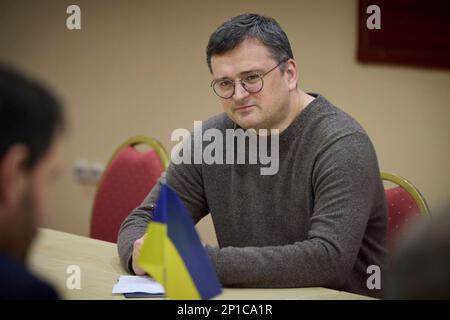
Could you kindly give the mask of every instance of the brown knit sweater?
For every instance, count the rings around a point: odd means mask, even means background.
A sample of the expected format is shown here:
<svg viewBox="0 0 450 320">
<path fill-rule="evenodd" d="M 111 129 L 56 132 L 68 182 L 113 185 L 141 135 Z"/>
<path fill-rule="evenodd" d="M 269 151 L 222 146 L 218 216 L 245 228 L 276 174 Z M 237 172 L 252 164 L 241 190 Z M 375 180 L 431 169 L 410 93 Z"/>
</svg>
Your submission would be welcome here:
<svg viewBox="0 0 450 320">
<path fill-rule="evenodd" d="M 211 212 L 219 247 L 206 246 L 206 250 L 224 286 L 241 287 L 303 287 L 318 286 L 380 297 L 378 290 L 369 290 L 365 284 L 369 275 L 366 271 L 369 265 L 378 265 L 383 270 L 387 252 L 385 248 L 387 217 L 384 194 L 375 151 L 369 137 L 357 122 L 319 94 L 279 136 L 279 172 L 274 175 L 261 175 L 259 164 L 171 164 L 166 175 L 168 184 L 177 192 L 192 215 L 195 223 Z M 159 183 L 150 193 L 139 208 L 135 209 L 123 223 L 119 234 L 118 249 L 122 263 L 130 271 L 133 242 L 144 234 L 148 223 L 151 219 L 151 208 L 156 201 L 159 191 Z M 215 128 L 223 131 L 237 127 L 224 113 L 203 122 L 203 130 Z"/>
</svg>

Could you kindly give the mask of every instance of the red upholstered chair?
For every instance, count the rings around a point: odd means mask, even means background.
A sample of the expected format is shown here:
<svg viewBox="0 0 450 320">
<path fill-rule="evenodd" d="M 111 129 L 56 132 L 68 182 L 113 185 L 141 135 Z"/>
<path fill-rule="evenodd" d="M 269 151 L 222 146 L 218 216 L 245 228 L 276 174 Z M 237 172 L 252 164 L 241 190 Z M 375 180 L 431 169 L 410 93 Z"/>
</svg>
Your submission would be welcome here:
<svg viewBox="0 0 450 320">
<path fill-rule="evenodd" d="M 98 187 L 94 202 L 91 220 L 90 237 L 111 242 L 117 242 L 117 237 L 120 226 L 123 221 L 132 210 L 141 204 L 144 198 L 155 184 L 163 171 L 167 168 L 169 162 L 169 158 L 166 151 L 162 145 L 154 139 L 141 136 L 129 138 L 116 151 L 111 158 L 106 168 Z M 134 147 L 142 144 L 150 146 L 152 150 L 140 151 Z"/>
<path fill-rule="evenodd" d="M 383 180 L 388 181 L 395 184 L 397 186 L 391 188 L 385 189 L 385 194 L 388 210 L 388 246 L 391 252 L 395 249 L 395 244 L 408 224 L 418 218 L 429 215 L 429 210 L 425 200 L 416 187 L 407 180 L 399 176 L 388 173 L 382 172 L 381 176 Z"/>
</svg>

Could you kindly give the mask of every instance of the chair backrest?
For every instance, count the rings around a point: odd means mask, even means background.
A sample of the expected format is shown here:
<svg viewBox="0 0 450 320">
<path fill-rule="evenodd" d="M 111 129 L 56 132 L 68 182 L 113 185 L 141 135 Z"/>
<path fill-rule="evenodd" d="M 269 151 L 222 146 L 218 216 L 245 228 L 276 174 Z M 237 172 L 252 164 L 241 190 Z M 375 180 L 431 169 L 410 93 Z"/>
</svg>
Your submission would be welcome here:
<svg viewBox="0 0 450 320">
<path fill-rule="evenodd" d="M 148 137 L 138 136 L 129 139 L 122 144 L 116 151 L 111 158 L 102 176 L 94 201 L 91 219 L 90 237 L 111 242 L 117 242 L 117 237 L 120 226 L 123 221 L 133 209 L 140 205 L 145 197 L 155 184 L 163 171 L 167 168 L 169 161 L 167 153 L 162 145 L 154 139 Z M 151 147 L 151 150 L 141 152 L 134 147 L 141 144 Z"/>
<path fill-rule="evenodd" d="M 416 187 L 409 181 L 399 176 L 382 171 L 381 176 L 383 180 L 396 184 L 396 186 L 391 188 L 385 189 L 385 194 L 388 211 L 388 246 L 391 252 L 394 250 L 397 241 L 407 225 L 418 218 L 429 215 L 429 211 L 427 203 Z"/>
</svg>

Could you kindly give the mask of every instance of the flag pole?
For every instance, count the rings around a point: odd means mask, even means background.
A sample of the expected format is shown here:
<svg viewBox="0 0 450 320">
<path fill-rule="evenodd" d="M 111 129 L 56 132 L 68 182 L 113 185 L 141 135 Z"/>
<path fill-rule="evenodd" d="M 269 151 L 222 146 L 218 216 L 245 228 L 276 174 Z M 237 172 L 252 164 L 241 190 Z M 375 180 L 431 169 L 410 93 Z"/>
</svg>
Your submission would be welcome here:
<svg viewBox="0 0 450 320">
<path fill-rule="evenodd" d="M 163 269 L 163 286 L 165 290 L 164 299 L 165 300 L 169 299 L 168 298 L 167 277 L 167 260 L 166 256 L 167 242 L 167 237 L 165 237 L 165 239 L 163 243 Z M 162 189 L 162 185 L 166 185 L 166 171 L 163 171 L 161 174 L 161 187 Z M 168 231 L 167 229 L 166 232 Z"/>
<path fill-rule="evenodd" d="M 166 255 L 164 254 L 164 260 L 163 277 L 163 286 L 165 290 L 164 299 L 165 300 L 169 299 L 168 298 L 167 290 L 168 292 L 167 285 L 167 270 L 166 259 Z"/>
</svg>

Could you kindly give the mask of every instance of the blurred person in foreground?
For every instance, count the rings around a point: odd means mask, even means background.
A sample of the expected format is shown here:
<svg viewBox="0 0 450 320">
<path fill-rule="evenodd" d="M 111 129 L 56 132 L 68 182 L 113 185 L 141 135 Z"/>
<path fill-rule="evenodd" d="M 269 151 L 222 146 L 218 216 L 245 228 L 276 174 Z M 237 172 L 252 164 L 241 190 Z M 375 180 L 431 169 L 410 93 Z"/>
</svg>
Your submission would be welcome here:
<svg viewBox="0 0 450 320">
<path fill-rule="evenodd" d="M 59 167 L 60 155 L 60 136 L 63 126 L 63 116 L 61 107 L 52 95 L 41 85 L 7 68 L 0 66 L 0 289 L 0 299 L 57 299 L 58 295 L 53 288 L 33 275 L 27 268 L 27 256 L 31 245 L 36 235 L 38 226 L 44 222 L 48 213 L 48 200 L 47 189 L 52 179 L 56 174 Z"/>
</svg>

